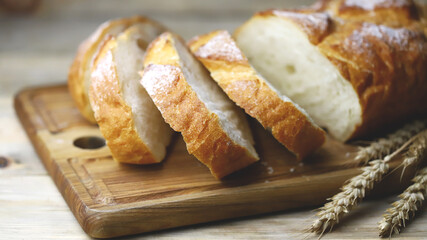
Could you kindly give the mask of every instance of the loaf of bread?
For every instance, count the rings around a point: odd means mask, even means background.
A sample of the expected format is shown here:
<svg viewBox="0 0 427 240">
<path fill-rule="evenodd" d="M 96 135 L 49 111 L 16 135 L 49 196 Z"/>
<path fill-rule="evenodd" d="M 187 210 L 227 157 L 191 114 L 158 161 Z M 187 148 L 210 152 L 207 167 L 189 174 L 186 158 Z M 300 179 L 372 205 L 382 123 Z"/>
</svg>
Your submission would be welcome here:
<svg viewBox="0 0 427 240">
<path fill-rule="evenodd" d="M 321 0 L 310 7 L 296 10 L 271 10 L 257 13 L 231 36 L 225 31 L 217 31 L 197 37 L 189 42 L 190 51 L 179 36 L 165 31 L 164 27 L 143 17 L 120 19 L 105 23 L 81 45 L 70 71 L 68 83 L 71 94 L 83 116 L 91 122 L 97 122 L 115 159 L 120 162 L 140 164 L 157 163 L 164 158 L 173 130 L 181 132 L 189 152 L 207 166 L 215 177 L 219 179 L 258 160 L 251 132 L 242 108 L 271 132 L 275 138 L 301 159 L 319 148 L 325 140 L 325 132 L 317 126 L 325 128 L 336 139 L 343 141 L 372 135 L 409 119 L 427 114 L 427 12 L 425 6 L 417 5 L 411 0 Z M 147 44 L 153 40 L 146 51 Z"/>
<path fill-rule="evenodd" d="M 254 143 L 251 132 L 244 114 L 221 90 L 211 78 L 206 70 L 194 57 L 179 36 L 168 32 L 161 35 L 148 47 L 146 56 L 144 60 L 144 69 L 142 76 L 141 83 L 147 91 L 162 114 L 167 123 L 176 131 L 181 132 L 189 152 L 209 168 L 214 177 L 219 179 L 258 160 L 259 158 L 253 146 Z"/>
<path fill-rule="evenodd" d="M 173 131 L 165 122 L 149 96 L 139 83 L 140 77 L 138 73 L 141 69 L 146 48 L 148 44 L 160 34 L 159 27 L 148 22 L 143 22 L 132 25 L 116 37 L 110 36 L 101 47 L 94 63 L 91 76 L 90 101 L 94 111 L 95 118 L 110 150 L 114 159 L 122 163 L 143 164 L 156 163 L 162 161 L 166 153 L 166 147 L 170 141 Z"/>
<path fill-rule="evenodd" d="M 247 114 L 257 119 L 265 128 L 270 130 L 275 138 L 300 159 L 303 158 L 317 149 L 325 142 L 325 132 L 314 124 L 305 111 L 295 104 L 281 92 L 274 88 L 272 84 L 257 73 L 252 67 L 245 56 L 240 50 L 227 31 L 214 31 L 214 32 L 196 37 L 189 42 L 189 46 L 193 53 L 203 64 L 209 71 L 211 76 L 228 96 L 232 100 L 239 106 L 245 110 Z"/>
<path fill-rule="evenodd" d="M 139 16 L 129 18 L 125 18 L 108 21 L 99 26 L 97 30 L 79 46 L 77 54 L 70 69 L 68 77 L 68 85 L 69 91 L 78 109 L 85 118 L 92 123 L 96 123 L 93 111 L 89 101 L 89 95 L 90 77 L 93 66 L 94 60 L 105 40 L 111 36 L 116 36 L 131 26 L 138 24 L 148 24 L 156 31 L 161 32 L 165 31 L 165 28 L 159 24 L 146 18 Z"/>
<path fill-rule="evenodd" d="M 296 10 L 273 10 L 257 13 L 234 33 L 235 40 L 250 62 L 274 87 L 288 96 L 307 111 L 317 124 L 327 129 L 332 136 L 343 141 L 359 137 L 365 137 L 404 121 L 427 113 L 427 51 L 425 13 L 410 0 L 389 1 L 385 0 L 323 0 L 309 8 Z"/>
</svg>

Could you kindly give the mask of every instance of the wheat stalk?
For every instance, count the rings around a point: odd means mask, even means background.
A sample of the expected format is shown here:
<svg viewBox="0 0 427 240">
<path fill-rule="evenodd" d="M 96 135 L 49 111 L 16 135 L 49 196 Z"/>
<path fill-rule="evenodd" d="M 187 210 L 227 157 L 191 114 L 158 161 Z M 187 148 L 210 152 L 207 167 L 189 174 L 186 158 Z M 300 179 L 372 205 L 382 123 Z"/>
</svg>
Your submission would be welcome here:
<svg viewBox="0 0 427 240">
<path fill-rule="evenodd" d="M 342 187 L 341 192 L 333 196 L 328 203 L 323 206 L 317 214 L 318 218 L 314 222 L 309 230 L 312 232 L 320 233 L 320 238 L 326 230 L 332 230 L 333 226 L 339 223 L 339 220 L 342 215 L 349 212 L 353 208 L 365 197 L 366 192 L 372 189 L 377 182 L 381 181 L 382 177 L 388 172 L 389 168 L 387 161 L 383 160 L 374 160 L 369 163 L 369 166 L 363 167 L 361 174 L 352 178 Z"/>
<path fill-rule="evenodd" d="M 410 146 L 407 154 L 408 158 L 407 162 L 408 166 L 417 163 L 424 155 L 426 147 L 427 137 L 427 130 L 422 131 L 426 126 L 427 120 L 417 121 L 410 124 L 405 125 L 402 129 L 397 131 L 386 138 L 380 139 L 377 144 L 373 143 L 368 147 L 362 148 L 357 157 L 357 160 L 367 163 L 370 162 L 368 166 L 362 168 L 362 173 L 350 179 L 341 189 L 342 191 L 327 200 L 331 200 L 322 207 L 317 214 L 318 219 L 314 221 L 309 230 L 310 232 L 314 232 L 320 234 L 319 239 L 327 229 L 331 231 L 334 226 L 339 223 L 339 219 L 346 213 L 350 211 L 362 201 L 368 191 L 372 190 L 375 184 L 381 181 L 382 179 L 389 170 L 389 162 L 397 155 Z M 372 158 L 377 156 L 383 158 L 375 160 L 369 162 Z M 408 159 L 412 156 L 416 158 Z"/>
<path fill-rule="evenodd" d="M 425 167 L 419 171 L 416 177 L 412 181 L 415 183 L 409 187 L 399 196 L 400 200 L 397 201 L 392 204 L 393 207 L 388 209 L 382 219 L 379 223 L 379 233 L 380 237 L 390 237 L 394 233 L 399 234 L 406 225 L 406 221 L 413 217 L 417 211 L 421 208 L 424 201 L 427 195 L 427 167 Z"/>
<path fill-rule="evenodd" d="M 385 138 L 381 138 L 377 141 L 373 142 L 367 147 L 360 147 L 355 160 L 361 163 L 365 164 L 369 161 L 373 159 L 380 159 L 394 151 L 407 141 L 414 135 L 426 128 L 427 120 L 417 120 L 405 125 L 404 127 L 389 135 Z"/>
<path fill-rule="evenodd" d="M 402 163 L 403 167 L 402 174 L 402 176 L 408 166 L 419 165 L 422 160 L 426 158 L 427 152 L 427 130 L 423 130 L 423 131 L 416 135 L 416 138 L 411 145 L 410 145 L 408 150 Z"/>
<path fill-rule="evenodd" d="M 369 162 L 369 166 L 362 167 L 362 173 L 350 179 L 341 189 L 342 191 L 328 200 L 332 200 L 325 204 L 316 215 L 320 218 L 315 220 L 309 230 L 311 232 L 315 232 L 320 234 L 319 239 L 327 229 L 331 231 L 334 226 L 339 223 L 339 220 L 342 215 L 351 211 L 365 196 L 368 191 L 372 190 L 375 184 L 381 181 L 389 170 L 389 166 L 388 162 L 404 150 L 416 139 L 417 136 L 410 139 L 391 154 L 388 155 L 381 159 L 374 160 Z"/>
</svg>

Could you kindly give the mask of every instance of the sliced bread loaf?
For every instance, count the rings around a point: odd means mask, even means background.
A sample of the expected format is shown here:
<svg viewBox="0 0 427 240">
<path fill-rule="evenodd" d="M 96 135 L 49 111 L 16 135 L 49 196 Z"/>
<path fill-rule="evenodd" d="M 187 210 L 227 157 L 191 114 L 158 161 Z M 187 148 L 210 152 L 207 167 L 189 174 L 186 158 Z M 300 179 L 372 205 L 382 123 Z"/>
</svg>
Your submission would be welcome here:
<svg viewBox="0 0 427 240">
<path fill-rule="evenodd" d="M 251 132 L 244 114 L 221 90 L 211 78 L 206 70 L 194 57 L 179 36 L 167 32 L 161 35 L 149 45 L 144 62 L 144 69 L 142 76 L 141 83 L 147 91 L 162 114 L 167 123 L 176 131 L 181 132 L 189 152 L 209 168 L 214 177 L 219 179 L 252 163 L 259 159 L 253 145 L 254 143 Z"/>
<path fill-rule="evenodd" d="M 131 26 L 138 24 L 147 25 L 159 34 L 165 30 L 165 28 L 159 24 L 146 18 L 139 16 L 129 18 L 125 18 L 108 21 L 99 26 L 97 30 L 90 36 L 79 46 L 77 54 L 70 69 L 68 77 L 68 88 L 73 99 L 82 116 L 92 123 L 96 123 L 93 111 L 89 101 L 89 92 L 91 73 L 95 57 L 99 54 L 100 48 L 104 45 L 104 41 L 112 36 L 116 36 Z"/>
<path fill-rule="evenodd" d="M 95 118 L 99 125 L 100 129 L 113 156 L 118 162 L 137 164 L 147 164 L 160 162 L 165 157 L 166 147 L 169 143 L 173 131 L 165 122 L 149 96 L 139 83 L 139 72 L 142 66 L 146 47 L 159 33 L 157 27 L 146 24 L 135 24 L 116 37 L 112 37 L 104 43 L 95 61 L 91 77 L 90 100 L 95 114 Z"/>
<path fill-rule="evenodd" d="M 210 72 L 212 77 L 230 98 L 247 112 L 251 116 L 257 119 L 265 128 L 270 130 L 275 138 L 287 148 L 296 155 L 299 160 L 303 158 L 317 149 L 325 142 L 325 132 L 314 124 L 305 111 L 270 84 L 268 79 L 264 78 L 256 72 L 249 63 L 247 59 L 227 31 L 215 31 L 208 34 L 202 35 L 195 38 L 188 43 L 193 53 L 203 64 Z"/>
</svg>

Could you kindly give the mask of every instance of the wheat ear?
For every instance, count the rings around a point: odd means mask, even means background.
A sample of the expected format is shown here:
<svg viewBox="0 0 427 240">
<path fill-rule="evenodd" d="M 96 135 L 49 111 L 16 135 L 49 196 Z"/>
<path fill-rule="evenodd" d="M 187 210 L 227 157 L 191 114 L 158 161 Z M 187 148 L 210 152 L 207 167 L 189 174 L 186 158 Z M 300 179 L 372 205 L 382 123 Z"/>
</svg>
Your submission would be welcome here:
<svg viewBox="0 0 427 240">
<path fill-rule="evenodd" d="M 343 214 L 347 213 L 361 201 L 365 196 L 366 192 L 372 189 L 377 182 L 381 181 L 382 177 L 388 172 L 389 168 L 387 161 L 383 160 L 376 160 L 369 162 L 369 166 L 363 167 L 361 174 L 352 178 L 342 187 L 341 192 L 335 195 L 329 200 L 332 200 L 324 205 L 317 214 L 318 218 L 314 222 L 309 230 L 320 234 L 320 238 L 325 231 L 332 230 L 333 226 L 338 223 L 340 218 Z"/>
<path fill-rule="evenodd" d="M 332 200 L 324 205 L 316 215 L 320 218 L 316 219 L 308 231 L 319 233 L 321 237 L 326 230 L 331 231 L 334 225 L 339 223 L 339 219 L 343 214 L 347 213 L 356 206 L 365 196 L 368 191 L 372 190 L 375 184 L 381 181 L 389 170 L 389 166 L 388 162 L 408 147 L 415 139 L 414 136 L 401 146 L 391 154 L 385 156 L 383 160 L 381 159 L 370 161 L 368 166 L 362 168 L 362 173 L 350 179 L 341 189 L 342 191 L 328 200 Z"/>
<path fill-rule="evenodd" d="M 427 195 L 427 167 L 422 168 L 413 180 L 414 184 L 409 187 L 399 196 L 400 200 L 397 201 L 392 204 L 392 208 L 389 208 L 383 218 L 379 223 L 379 233 L 380 237 L 390 237 L 394 233 L 399 234 L 406 225 L 406 221 L 413 217 L 417 211 L 421 208 L 424 201 Z"/>
<path fill-rule="evenodd" d="M 416 135 L 416 138 L 411 145 L 410 145 L 408 150 L 402 163 L 403 167 L 402 174 L 402 176 L 408 166 L 419 165 L 422 160 L 427 156 L 427 130 L 423 130 L 423 131 Z"/>
<path fill-rule="evenodd" d="M 405 125 L 404 127 L 389 135 L 385 138 L 381 138 L 377 141 L 373 142 L 367 147 L 360 147 L 355 158 L 355 160 L 361 163 L 365 164 L 369 161 L 373 159 L 380 159 L 394 151 L 407 141 L 414 135 L 426 128 L 427 124 L 427 120 L 417 120 Z"/>
</svg>

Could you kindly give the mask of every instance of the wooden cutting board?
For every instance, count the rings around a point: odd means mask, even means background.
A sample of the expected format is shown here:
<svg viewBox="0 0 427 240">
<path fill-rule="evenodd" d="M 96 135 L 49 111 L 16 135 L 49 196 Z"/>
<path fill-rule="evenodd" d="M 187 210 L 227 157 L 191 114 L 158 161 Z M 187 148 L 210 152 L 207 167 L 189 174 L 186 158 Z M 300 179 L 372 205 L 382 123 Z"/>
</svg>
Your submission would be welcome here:
<svg viewBox="0 0 427 240">
<path fill-rule="evenodd" d="M 166 158 L 163 163 L 147 166 L 139 166 L 120 164 L 113 160 L 109 150 L 105 145 L 97 126 L 90 124 L 83 119 L 74 105 L 65 85 L 28 89 L 21 92 L 15 97 L 15 108 L 20 119 L 37 152 L 65 200 L 84 230 L 92 237 L 104 238 L 145 232 L 199 223 L 289 209 L 319 205 L 336 192 L 344 181 L 360 172 L 352 160 L 357 147 L 346 145 L 329 139 L 322 149 L 304 163 L 296 161 L 293 156 L 256 122 L 251 120 L 257 150 L 261 158 L 259 162 L 231 175 L 220 181 L 214 179 L 207 168 L 187 153 L 184 142 L 179 134 L 175 135 Z M 399 182 L 400 172 L 395 170 L 375 192 L 379 196 L 400 190 L 408 183 L 407 179 Z"/>
</svg>

